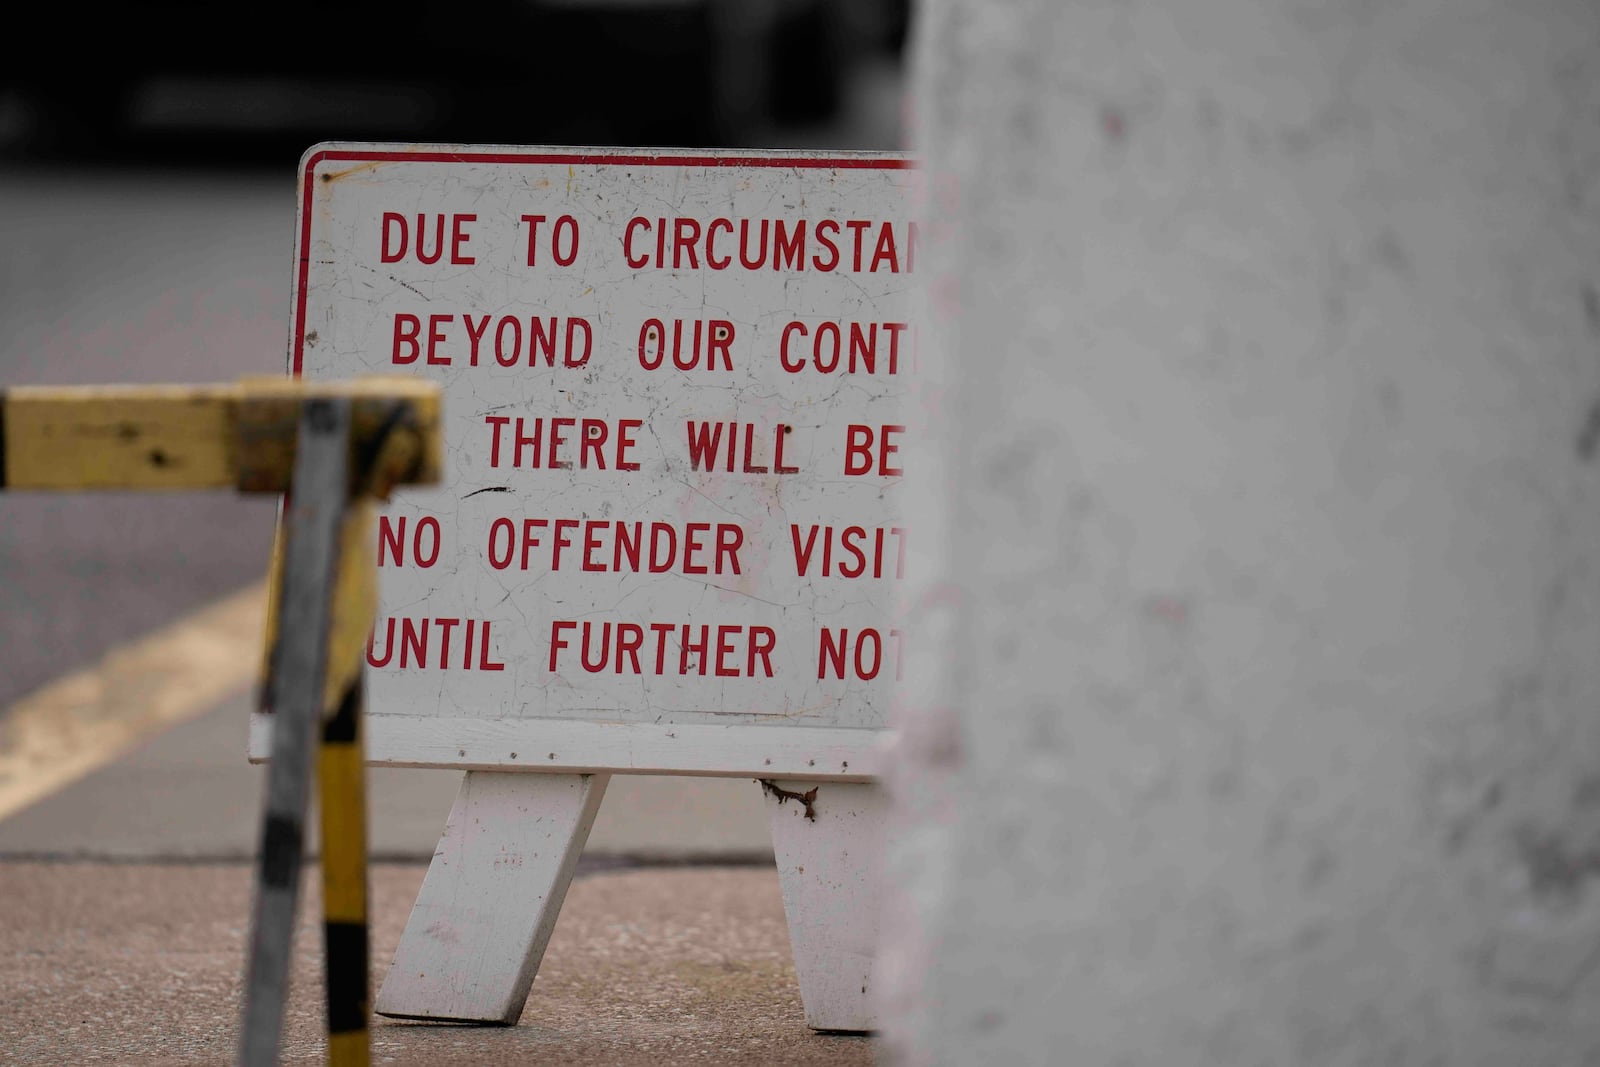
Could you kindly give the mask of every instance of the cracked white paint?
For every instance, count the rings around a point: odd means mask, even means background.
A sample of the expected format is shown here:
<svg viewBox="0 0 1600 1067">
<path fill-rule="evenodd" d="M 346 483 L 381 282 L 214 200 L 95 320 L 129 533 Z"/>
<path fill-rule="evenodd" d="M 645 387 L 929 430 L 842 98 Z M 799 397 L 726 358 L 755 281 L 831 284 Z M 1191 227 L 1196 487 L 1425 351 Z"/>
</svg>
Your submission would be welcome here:
<svg viewBox="0 0 1600 1067">
<path fill-rule="evenodd" d="M 899 374 L 886 374 L 889 333 L 881 332 L 877 373 L 786 372 L 778 361 L 784 324 L 909 322 L 911 171 L 890 154 L 746 153 L 744 166 L 662 153 L 535 148 L 490 149 L 430 159 L 403 146 L 343 145 L 308 151 L 299 247 L 307 260 L 295 328 L 305 375 L 424 374 L 445 384 L 446 484 L 437 490 L 400 492 L 385 513 L 392 521 L 437 519 L 443 536 L 437 564 L 383 568 L 376 654 L 383 656 L 389 617 L 456 618 L 452 670 L 399 668 L 399 657 L 368 672 L 374 758 L 484 766 L 527 763 L 534 742 L 516 746 L 519 722 L 574 726 L 595 723 L 645 727 L 657 768 L 677 726 L 807 727 L 829 730 L 829 761 L 841 746 L 867 752 L 884 730 L 893 676 L 889 631 L 897 628 L 896 577 L 799 575 L 789 526 L 898 527 L 898 477 L 845 475 L 847 426 L 900 424 L 915 354 L 910 329 L 898 335 Z M 681 539 L 689 522 L 737 524 L 739 574 L 583 572 L 583 528 L 552 571 L 551 547 L 556 519 L 671 523 Z M 635 268 L 624 259 L 626 228 L 635 215 L 651 220 L 631 248 L 655 258 L 657 219 L 807 221 L 806 269 L 740 266 L 737 231 L 718 246 L 734 263 L 724 270 L 670 266 Z M 491 466 L 492 418 L 604 418 L 613 442 L 621 419 L 637 419 L 632 472 L 618 471 L 613 447 L 604 451 L 607 469 L 513 467 L 512 424 L 502 429 L 502 464 Z M 732 370 L 644 368 L 639 355 L 641 325 L 649 318 L 730 321 Z M 581 366 L 546 365 L 501 367 L 491 349 L 502 315 L 519 317 L 526 351 L 530 316 L 583 316 L 592 331 L 591 355 Z M 753 464 L 773 468 L 777 429 L 792 474 L 691 470 L 686 428 L 689 419 L 755 424 Z M 403 217 L 472 215 L 461 251 L 475 263 L 451 265 L 450 221 L 440 262 L 381 261 L 385 212 Z M 819 678 L 819 628 L 877 629 L 883 636 L 882 664 L 875 678 Z M 728 663 L 739 676 L 679 674 L 680 632 L 664 638 L 647 630 L 653 622 L 710 626 L 715 660 L 716 625 L 744 626 Z M 582 622 L 644 626 L 643 671 L 581 668 Z M 836 270 L 816 270 L 818 221 L 872 220 L 859 270 L 851 230 L 831 234 L 841 258 Z M 459 669 L 466 619 L 492 621 L 490 659 L 504 670 Z M 553 263 L 552 229 L 564 214 L 575 218 L 581 236 L 571 266 Z M 418 316 L 422 358 L 395 364 L 397 314 Z M 489 532 L 497 517 L 513 521 L 512 565 L 500 570 L 488 559 Z M 552 743 L 536 757 L 544 769 L 596 764 L 599 755 Z M 498 723 L 505 752 L 486 752 L 450 723 Z M 453 315 L 437 351 L 450 365 L 427 365 L 429 315 Z M 871 261 L 883 222 L 894 227 L 898 270 Z M 520 564 L 523 519 L 549 519 L 525 571 Z M 423 719 L 436 725 L 426 754 L 393 740 Z M 462 314 L 491 316 L 474 367 Z M 755 626 L 772 628 L 771 678 L 751 650 Z M 580 623 L 551 670 L 552 621 Z M 546 216 L 530 267 L 528 214 Z M 739 773 L 771 769 L 759 761 L 724 768 Z M 658 641 L 664 641 L 664 672 L 653 670 Z M 706 770 L 704 752 L 680 759 Z M 608 535 L 598 557 L 613 558 Z"/>
</svg>

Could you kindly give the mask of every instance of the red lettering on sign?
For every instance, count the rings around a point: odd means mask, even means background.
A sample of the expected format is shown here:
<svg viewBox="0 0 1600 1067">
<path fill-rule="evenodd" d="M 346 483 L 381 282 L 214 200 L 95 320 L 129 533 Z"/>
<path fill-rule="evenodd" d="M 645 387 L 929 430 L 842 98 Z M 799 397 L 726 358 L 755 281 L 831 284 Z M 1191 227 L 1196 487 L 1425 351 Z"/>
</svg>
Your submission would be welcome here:
<svg viewBox="0 0 1600 1067">
<path fill-rule="evenodd" d="M 865 230 L 871 225 L 870 220 L 855 219 L 846 221 L 845 226 L 851 231 L 853 247 L 852 269 L 856 272 L 861 272 L 863 264 L 863 243 Z"/>
<path fill-rule="evenodd" d="M 491 659 L 492 621 L 467 619 L 463 628 L 461 618 L 432 618 L 390 617 L 373 628 L 367 643 L 366 659 L 369 666 L 380 669 L 395 662 L 398 669 L 448 669 L 498 671 L 505 669 L 505 663 Z M 380 631 L 383 635 L 383 651 L 378 653 L 377 644 Z M 461 638 L 456 637 L 457 627 L 461 627 Z"/>
<path fill-rule="evenodd" d="M 793 219 L 784 218 L 738 219 L 718 217 L 705 222 L 693 217 L 658 217 L 634 216 L 625 223 L 621 241 L 624 260 L 631 269 L 698 270 L 703 266 L 717 271 L 729 269 L 736 260 L 729 243 L 737 245 L 737 264 L 745 270 L 834 271 L 909 273 L 912 268 L 916 225 L 883 220 Z"/>
<path fill-rule="evenodd" d="M 550 249 L 552 257 L 558 266 L 570 266 L 575 260 L 579 249 L 580 235 L 577 220 L 571 215 L 562 215 L 557 218 L 552 228 L 550 238 Z M 540 228 L 548 216 L 523 214 L 520 220 L 528 225 L 528 234 L 526 266 L 537 266 L 537 252 Z"/>
<path fill-rule="evenodd" d="M 611 634 L 612 623 L 605 622 L 602 629 L 603 641 L 594 641 L 596 654 L 591 659 L 591 636 L 594 627 L 583 626 L 580 661 L 584 670 L 591 673 L 596 673 L 604 669 L 607 665 L 610 654 Z M 618 667 L 620 673 L 621 662 L 619 658 Z"/>
<path fill-rule="evenodd" d="M 586 673 L 735 677 L 773 677 L 771 658 L 778 639 L 772 627 L 737 624 L 681 624 L 653 622 L 646 628 L 636 623 L 587 620 L 554 620 L 551 624 L 548 671 L 558 674 L 564 664 L 571 670 L 574 662 Z M 668 655 L 674 643 L 679 653 L 675 658 Z"/>
<path fill-rule="evenodd" d="M 392 362 L 398 365 L 414 363 L 420 357 L 420 345 L 418 340 L 421 328 L 420 319 L 414 315 L 402 313 L 396 313 L 394 321 L 392 352 Z M 401 354 L 403 344 L 410 350 L 405 356 Z"/>
<path fill-rule="evenodd" d="M 891 229 L 886 223 L 880 230 L 869 271 L 876 274 L 882 265 L 887 267 L 891 273 L 899 273 L 898 249 Z"/>
<path fill-rule="evenodd" d="M 491 430 L 490 467 L 507 466 L 535 469 L 571 469 L 574 463 L 571 431 L 581 425 L 577 447 L 578 455 L 576 462 L 580 469 L 608 469 L 623 471 L 637 471 L 640 465 L 631 455 L 637 443 L 634 434 L 644 423 L 638 419 L 618 419 L 614 425 L 599 419 L 577 419 L 569 417 L 533 418 L 485 415 L 485 425 Z M 510 454 L 509 462 L 504 461 L 507 450 Z M 511 447 L 504 448 L 508 438 Z"/>
<path fill-rule="evenodd" d="M 471 314 L 463 314 L 462 318 L 468 336 L 469 346 L 469 365 L 476 367 L 479 363 L 481 342 L 488 328 L 491 316 L 487 314 L 481 315 L 475 325 Z"/>
<path fill-rule="evenodd" d="M 397 212 L 384 212 L 381 217 L 380 238 L 380 262 L 387 264 L 401 261 L 414 246 L 415 260 L 426 265 L 436 264 L 443 257 L 446 241 L 446 214 L 417 213 L 414 232 L 407 217 Z M 449 263 L 453 265 L 473 265 L 477 260 L 463 248 L 472 239 L 466 225 L 476 221 L 477 214 L 453 214 L 449 217 Z M 427 247 L 431 229 L 433 246 L 431 252 Z"/>
<path fill-rule="evenodd" d="M 409 240 L 409 233 L 404 216 L 394 212 L 384 212 L 381 219 L 380 262 L 385 263 L 397 262 L 404 256 Z"/>
<path fill-rule="evenodd" d="M 681 269 L 685 264 L 692 269 L 698 269 L 699 265 L 696 253 L 696 243 L 699 239 L 701 230 L 699 222 L 691 218 L 677 218 L 674 223 L 673 260 L 673 269 Z"/>
<path fill-rule="evenodd" d="M 551 570 L 556 571 L 560 570 L 561 555 L 564 549 L 570 548 L 572 544 L 571 535 L 581 524 L 581 520 L 575 519 L 556 519 L 554 523 L 554 535 L 552 541 L 552 555 Z"/>
<path fill-rule="evenodd" d="M 844 474 L 850 476 L 869 474 L 875 470 L 880 476 L 891 477 L 903 475 L 903 468 L 891 465 L 890 460 L 899 450 L 899 445 L 890 440 L 904 431 L 904 426 L 891 424 L 881 426 L 880 431 L 863 424 L 849 424 L 847 434 Z"/>
<path fill-rule="evenodd" d="M 725 233 L 731 237 L 734 228 L 731 220 L 724 218 L 712 219 L 707 227 L 706 234 L 705 255 L 707 266 L 715 270 L 727 270 L 733 258 L 729 254 L 717 255 L 717 238 L 719 233 Z"/>
<path fill-rule="evenodd" d="M 405 515 L 393 520 L 386 515 L 379 518 L 378 566 L 405 566 L 406 535 L 408 519 Z M 411 539 L 412 559 L 416 566 L 426 569 L 432 567 L 438 558 L 442 538 L 440 523 L 433 516 L 424 516 L 414 525 Z"/>
<path fill-rule="evenodd" d="M 840 261 L 840 252 L 835 242 L 840 233 L 840 225 L 836 220 L 825 219 L 818 222 L 814 230 L 816 241 L 826 250 L 827 258 L 815 257 L 813 263 L 817 270 L 827 272 L 835 271 Z"/>
<path fill-rule="evenodd" d="M 686 326 L 682 319 L 673 319 L 670 329 L 660 319 L 650 318 L 641 324 L 638 345 L 638 360 L 643 369 L 654 370 L 663 368 L 670 353 L 672 367 L 681 371 L 691 370 L 703 364 L 706 370 L 733 370 L 729 348 L 735 336 L 734 324 L 727 320 L 696 320 Z"/>
<path fill-rule="evenodd" d="M 426 363 L 437 366 L 451 366 L 463 358 L 468 366 L 487 365 L 489 347 L 498 366 L 513 367 L 525 361 L 530 368 L 538 365 L 541 359 L 546 367 L 556 367 L 558 354 L 564 367 L 576 369 L 586 366 L 593 351 L 593 328 L 585 317 L 529 316 L 525 320 L 513 315 L 494 316 L 461 314 L 429 314 L 427 322 Z M 407 313 L 395 313 L 391 353 L 392 362 L 401 365 L 415 363 L 424 350 L 421 339 L 423 324 L 418 316 Z M 458 317 L 466 340 L 466 355 L 462 355 L 459 337 L 452 343 Z"/>
<path fill-rule="evenodd" d="M 633 243 L 636 231 L 641 232 L 641 240 L 648 235 L 650 228 L 650 220 L 640 217 L 634 217 L 629 220 L 625 227 L 623 239 L 624 260 L 631 268 L 638 269 L 649 265 L 649 256 L 642 252 L 636 254 L 633 249 Z"/>
<path fill-rule="evenodd" d="M 885 642 L 882 633 L 876 628 L 867 627 L 856 630 L 853 640 L 849 628 L 832 628 L 824 627 L 819 630 L 819 660 L 817 678 L 821 680 L 831 677 L 843 680 L 850 669 L 856 679 L 872 681 L 879 673 L 883 664 Z M 892 628 L 889 632 L 889 655 L 894 661 L 896 680 L 903 677 L 903 631 Z"/>
<path fill-rule="evenodd" d="M 641 468 L 638 462 L 630 458 L 637 443 L 632 433 L 643 426 L 643 420 L 622 418 L 617 421 L 616 438 L 616 458 L 615 469 L 622 471 L 637 471 Z"/>
<path fill-rule="evenodd" d="M 562 620 L 552 622 L 552 628 L 548 670 L 553 673 L 557 671 L 557 666 L 559 653 L 569 647 L 569 642 L 562 636 L 564 631 L 576 628 L 578 624 L 574 621 Z"/>
<path fill-rule="evenodd" d="M 774 257 L 773 264 L 775 269 L 800 270 L 803 266 L 803 256 L 806 231 L 806 222 L 802 220 L 796 222 L 786 231 L 786 222 L 780 218 L 774 222 Z"/>
<path fill-rule="evenodd" d="M 638 657 L 638 650 L 642 646 L 644 638 L 643 629 L 637 623 L 617 623 L 617 671 L 621 674 L 625 660 L 631 664 L 631 673 L 637 675 L 642 673 Z"/>
<path fill-rule="evenodd" d="M 697 420 L 686 420 L 687 444 L 692 470 L 714 470 L 720 464 L 729 473 L 733 473 L 737 462 L 742 473 L 769 473 L 769 466 L 755 464 L 755 424 L 727 423 L 709 423 Z M 785 423 L 773 427 L 772 472 L 780 475 L 798 473 L 799 467 L 784 465 L 784 442 L 793 429 Z M 723 431 L 727 428 L 727 446 L 723 447 Z M 742 426 L 742 448 L 740 442 Z"/>
<path fill-rule="evenodd" d="M 429 324 L 427 355 L 426 362 L 430 365 L 451 365 L 451 359 L 438 353 L 437 346 L 445 340 L 443 328 L 454 316 L 434 314 L 429 316 Z"/>
<path fill-rule="evenodd" d="M 876 374 L 881 369 L 886 375 L 898 375 L 901 369 L 901 335 L 910 328 L 905 322 L 865 323 L 856 322 L 842 323 L 825 321 L 811 328 L 797 319 L 785 325 L 780 335 L 779 363 L 788 373 L 799 373 L 810 367 L 821 373 Z"/>
<path fill-rule="evenodd" d="M 575 532 L 581 528 L 580 568 L 585 572 L 658 573 L 673 571 L 697 575 L 740 575 L 744 573 L 739 554 L 745 543 L 745 531 L 739 523 L 689 522 L 680 526 L 664 521 L 650 522 L 561 518 L 524 518 L 519 521 L 505 516 L 492 519 L 487 532 L 486 558 L 496 570 L 518 569 L 524 571 L 547 565 L 550 571 L 562 570 L 564 551 L 574 547 Z"/>
<path fill-rule="evenodd" d="M 814 566 L 821 577 L 838 576 L 848 578 L 904 577 L 905 548 L 904 529 L 899 526 L 866 528 L 861 526 L 838 527 L 813 524 L 807 527 L 791 523 L 790 530 L 797 575 L 805 578 Z M 816 557 L 819 546 L 822 554 Z"/>
<path fill-rule="evenodd" d="M 470 234 L 465 232 L 465 227 L 468 222 L 474 222 L 478 217 L 474 214 L 452 215 L 452 240 L 451 263 L 455 265 L 472 265 L 476 262 L 475 257 L 466 254 L 461 251 L 462 247 L 470 240 Z"/>
<path fill-rule="evenodd" d="M 765 264 L 767 255 L 770 220 L 761 219 L 757 227 L 752 227 L 752 220 L 742 219 L 740 223 L 739 260 L 742 267 L 751 270 L 758 269 Z M 751 239 L 752 228 L 756 231 L 757 243 L 752 250 Z"/>
<path fill-rule="evenodd" d="M 736 677 L 740 675 L 739 668 L 728 665 L 728 657 L 735 654 L 734 639 L 745 627 L 734 625 L 718 625 L 717 630 L 716 659 L 715 673 L 716 677 Z"/>
</svg>

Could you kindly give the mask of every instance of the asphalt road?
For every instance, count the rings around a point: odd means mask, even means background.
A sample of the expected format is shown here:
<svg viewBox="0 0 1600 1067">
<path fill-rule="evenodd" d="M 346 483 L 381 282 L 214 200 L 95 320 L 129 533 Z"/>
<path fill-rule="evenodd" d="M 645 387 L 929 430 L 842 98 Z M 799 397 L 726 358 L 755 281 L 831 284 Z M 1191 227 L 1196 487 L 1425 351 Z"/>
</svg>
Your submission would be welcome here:
<svg viewBox="0 0 1600 1067">
<path fill-rule="evenodd" d="M 284 373 L 295 191 L 293 159 L 259 172 L 201 173 L 159 169 L 25 169 L 0 173 L 0 325 L 0 385 L 224 380 Z M 271 542 L 274 503 L 222 493 L 68 495 L 6 492 L 0 502 L 0 708 L 57 676 L 92 662 L 110 648 L 257 579 L 265 569 Z"/>
<path fill-rule="evenodd" d="M 149 159 L 136 166 L 101 163 L 94 166 L 0 164 L 0 385 L 224 381 L 285 372 L 297 153 L 208 168 L 203 153 L 188 151 L 180 167 Z M 270 546 L 274 504 L 220 493 L 59 495 L 13 493 L 0 498 L 0 710 L 49 680 L 96 661 L 109 649 L 239 589 L 264 574 Z M 859 149 L 900 147 L 900 69 L 885 58 L 865 66 L 852 84 L 844 114 L 823 126 L 771 131 L 761 146 Z"/>
</svg>

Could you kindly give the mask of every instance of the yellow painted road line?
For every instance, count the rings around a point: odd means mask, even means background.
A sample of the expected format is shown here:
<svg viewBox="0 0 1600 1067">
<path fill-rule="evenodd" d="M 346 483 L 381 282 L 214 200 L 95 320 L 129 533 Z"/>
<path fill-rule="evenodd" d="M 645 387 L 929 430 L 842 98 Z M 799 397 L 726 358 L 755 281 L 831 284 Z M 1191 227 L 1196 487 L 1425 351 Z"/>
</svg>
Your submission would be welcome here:
<svg viewBox="0 0 1600 1067">
<path fill-rule="evenodd" d="M 0 820 L 106 765 L 145 740 L 193 718 L 258 681 L 267 594 L 265 579 L 151 634 L 111 650 L 96 665 L 46 685 L 0 713 Z"/>
</svg>

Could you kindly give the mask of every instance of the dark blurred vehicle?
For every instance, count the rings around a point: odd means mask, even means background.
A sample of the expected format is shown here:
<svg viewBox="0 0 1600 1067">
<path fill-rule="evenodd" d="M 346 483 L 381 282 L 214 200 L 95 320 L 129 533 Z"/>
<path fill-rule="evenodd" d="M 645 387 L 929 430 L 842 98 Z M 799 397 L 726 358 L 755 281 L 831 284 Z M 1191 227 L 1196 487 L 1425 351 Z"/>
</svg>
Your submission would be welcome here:
<svg viewBox="0 0 1600 1067">
<path fill-rule="evenodd" d="M 827 120 L 838 110 L 853 63 L 863 53 L 897 46 L 905 7 L 890 0 L 458 0 L 448 5 L 337 0 L 269 11 L 172 0 L 99 7 L 90 16 L 74 5 L 40 5 L 28 9 L 29 41 L 16 40 L 0 76 L 0 123 L 15 143 L 39 153 L 117 154 L 140 149 L 232 154 L 329 139 L 528 143 L 756 145 L 773 126 Z M 84 39 L 86 30 L 106 44 L 86 61 L 67 62 L 49 43 Z"/>
</svg>

